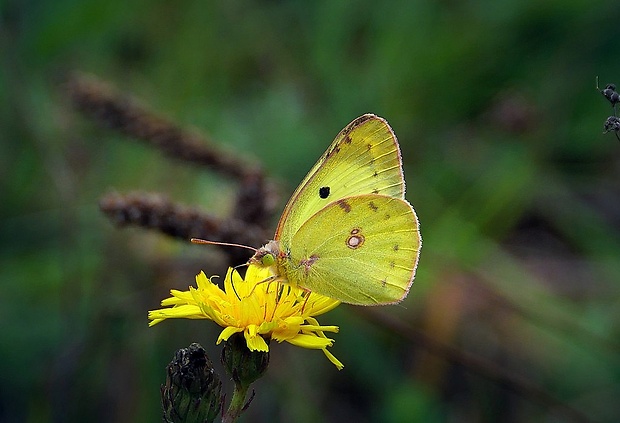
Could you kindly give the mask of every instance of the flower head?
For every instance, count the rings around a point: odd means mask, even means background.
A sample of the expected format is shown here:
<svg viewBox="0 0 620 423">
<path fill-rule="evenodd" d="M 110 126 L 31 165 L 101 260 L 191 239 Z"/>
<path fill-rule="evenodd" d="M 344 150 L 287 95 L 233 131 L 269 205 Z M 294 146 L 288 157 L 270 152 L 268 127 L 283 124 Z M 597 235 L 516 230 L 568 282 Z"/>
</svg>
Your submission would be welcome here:
<svg viewBox="0 0 620 423">
<path fill-rule="evenodd" d="M 338 326 L 321 326 L 314 317 L 332 310 L 339 305 L 339 301 L 283 283 L 274 281 L 269 269 L 249 264 L 244 280 L 235 269 L 229 268 L 225 278 L 223 290 L 202 272 L 196 276 L 197 288 L 190 287 L 188 291 L 171 290 L 172 297 L 163 300 L 161 305 L 167 308 L 149 311 L 150 327 L 168 318 L 210 319 L 224 328 L 218 337 L 217 344 L 227 340 L 235 333 L 243 333 L 249 351 L 269 351 L 267 340 L 284 341 L 305 348 L 322 350 L 328 359 L 340 370 L 345 366 L 326 349 L 333 345 L 333 340 L 325 336 L 324 332 L 338 332 Z"/>
</svg>

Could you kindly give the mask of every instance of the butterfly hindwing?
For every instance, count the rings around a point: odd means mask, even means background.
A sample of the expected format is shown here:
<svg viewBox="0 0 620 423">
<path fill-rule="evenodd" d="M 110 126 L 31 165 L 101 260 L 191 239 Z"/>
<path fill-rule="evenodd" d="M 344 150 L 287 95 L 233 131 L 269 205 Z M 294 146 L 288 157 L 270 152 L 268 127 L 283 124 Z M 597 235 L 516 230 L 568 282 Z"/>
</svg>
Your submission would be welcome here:
<svg viewBox="0 0 620 423">
<path fill-rule="evenodd" d="M 347 303 L 365 305 L 389 304 L 399 302 L 407 293 L 414 277 L 421 243 L 416 215 L 410 204 L 405 200 L 377 194 L 367 194 L 340 199 L 328 205 L 310 217 L 297 231 L 291 241 L 285 266 L 288 279 L 302 287 Z"/>
<path fill-rule="evenodd" d="M 275 236 L 275 240 L 281 240 L 286 245 L 290 244 L 292 238 L 305 221 L 334 200 L 357 195 L 372 194 L 380 194 L 392 197 L 403 198 L 405 189 L 400 152 L 396 138 L 391 128 L 385 120 L 372 114 L 366 114 L 354 120 L 340 132 L 327 150 L 310 171 L 290 198 L 280 219 Z"/>
</svg>

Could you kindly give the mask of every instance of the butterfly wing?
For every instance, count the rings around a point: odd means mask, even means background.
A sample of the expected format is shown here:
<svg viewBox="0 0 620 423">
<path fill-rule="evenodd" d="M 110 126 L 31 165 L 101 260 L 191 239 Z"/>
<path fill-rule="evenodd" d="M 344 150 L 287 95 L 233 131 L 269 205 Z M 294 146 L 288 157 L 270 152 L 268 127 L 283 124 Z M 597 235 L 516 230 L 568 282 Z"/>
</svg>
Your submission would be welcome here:
<svg viewBox="0 0 620 423">
<path fill-rule="evenodd" d="M 412 207 L 406 200 L 377 194 L 367 194 L 338 200 L 320 210 L 305 222 L 294 235 L 284 267 L 289 281 L 309 290 L 348 303 L 360 305 L 377 305 L 397 303 L 405 297 L 414 279 L 421 243 L 417 218 Z"/>
<path fill-rule="evenodd" d="M 404 198 L 405 187 L 400 152 L 396 137 L 389 125 L 384 119 L 372 114 L 366 114 L 354 120 L 339 133 L 330 146 L 310 171 L 290 198 L 280 219 L 274 239 L 280 240 L 284 246 L 290 245 L 292 238 L 305 221 L 334 200 L 352 196 L 375 193 L 398 198 Z M 321 233 L 326 229 L 321 227 Z"/>
</svg>

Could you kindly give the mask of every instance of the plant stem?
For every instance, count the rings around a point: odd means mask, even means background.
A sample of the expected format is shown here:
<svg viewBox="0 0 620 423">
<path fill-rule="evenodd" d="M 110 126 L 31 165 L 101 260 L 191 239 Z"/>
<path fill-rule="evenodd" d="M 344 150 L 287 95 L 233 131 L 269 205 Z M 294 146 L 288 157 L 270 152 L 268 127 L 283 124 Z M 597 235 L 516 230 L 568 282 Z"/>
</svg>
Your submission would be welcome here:
<svg viewBox="0 0 620 423">
<path fill-rule="evenodd" d="M 223 417 L 222 422 L 225 423 L 232 423 L 236 422 L 244 410 L 245 403 L 249 385 L 245 386 L 239 383 L 236 383 L 235 386 L 229 407 L 226 413 Z"/>
</svg>

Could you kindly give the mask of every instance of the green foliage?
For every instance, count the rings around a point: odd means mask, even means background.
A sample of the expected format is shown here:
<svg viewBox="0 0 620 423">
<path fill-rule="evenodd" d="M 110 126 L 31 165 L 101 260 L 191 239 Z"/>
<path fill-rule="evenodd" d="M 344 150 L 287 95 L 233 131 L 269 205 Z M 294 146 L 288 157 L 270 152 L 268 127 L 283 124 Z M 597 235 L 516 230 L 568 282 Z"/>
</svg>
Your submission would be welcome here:
<svg viewBox="0 0 620 423">
<path fill-rule="evenodd" d="M 0 345 L 0 421 L 159 421 L 159 388 L 172 351 L 198 341 L 217 358 L 216 329 L 203 322 L 173 322 L 147 329 L 146 311 L 157 307 L 170 288 L 186 288 L 201 269 L 213 274 L 206 252 L 140 229 L 115 229 L 97 209 L 98 197 L 109 191 L 151 190 L 223 214 L 231 204 L 227 191 L 200 170 L 167 161 L 160 154 L 91 123 L 70 107 L 61 85 L 64 72 L 75 69 L 96 74 L 183 125 L 195 126 L 234 152 L 263 163 L 286 197 L 342 127 L 364 112 L 373 112 L 389 120 L 401 143 L 410 200 L 419 215 L 424 243 L 418 277 L 404 306 L 383 309 L 437 340 L 495 363 L 596 422 L 615 422 L 620 417 L 614 400 L 620 395 L 620 316 L 617 305 L 620 298 L 620 144 L 612 134 L 602 135 L 603 122 L 613 111 L 594 87 L 595 77 L 620 84 L 619 2 L 610 0 L 417 2 L 284 2 L 8 1 L 0 6 L 0 308 L 4 331 Z M 325 421 L 564 421 L 569 415 L 548 399 L 515 390 L 513 386 L 433 353 L 401 332 L 363 320 L 354 307 L 336 310 L 340 329 L 333 352 L 347 367 L 339 373 L 326 360 L 272 343 L 271 366 L 244 418 L 248 421 L 303 421 L 305 415 Z"/>
</svg>

